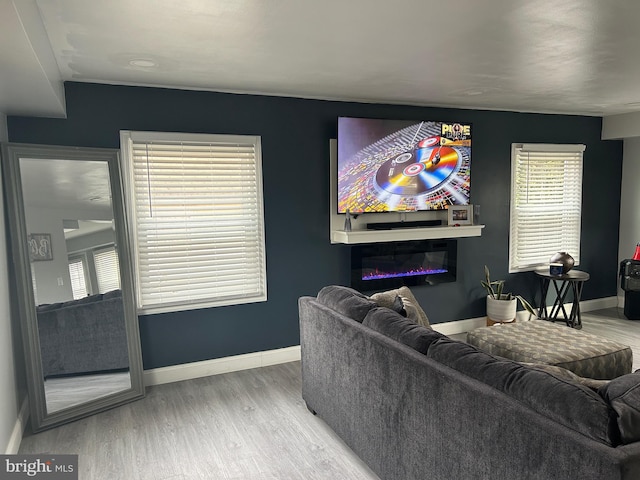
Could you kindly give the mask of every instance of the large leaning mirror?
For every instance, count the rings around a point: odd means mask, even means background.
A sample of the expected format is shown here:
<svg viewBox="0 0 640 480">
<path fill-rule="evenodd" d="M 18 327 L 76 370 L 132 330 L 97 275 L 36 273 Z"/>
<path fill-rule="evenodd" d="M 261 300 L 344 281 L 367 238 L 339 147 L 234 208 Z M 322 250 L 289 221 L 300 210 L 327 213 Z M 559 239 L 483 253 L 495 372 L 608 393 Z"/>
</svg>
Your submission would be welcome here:
<svg viewBox="0 0 640 480">
<path fill-rule="evenodd" d="M 15 310 L 20 314 L 33 431 L 39 431 L 143 397 L 144 393 L 138 323 L 136 314 L 119 164 L 117 150 L 9 144 L 2 144 L 2 167 L 5 197 L 7 228 L 10 233 L 9 255 L 12 266 L 9 283 L 14 289 Z"/>
</svg>

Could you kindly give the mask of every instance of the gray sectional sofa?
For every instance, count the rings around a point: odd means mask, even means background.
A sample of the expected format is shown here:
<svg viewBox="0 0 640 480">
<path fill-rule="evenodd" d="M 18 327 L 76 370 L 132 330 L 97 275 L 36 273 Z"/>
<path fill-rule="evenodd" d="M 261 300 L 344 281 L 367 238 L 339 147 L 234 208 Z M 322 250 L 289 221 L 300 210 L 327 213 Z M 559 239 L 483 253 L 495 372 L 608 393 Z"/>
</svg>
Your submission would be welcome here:
<svg viewBox="0 0 640 480">
<path fill-rule="evenodd" d="M 346 287 L 327 286 L 314 297 L 299 298 L 302 363 L 302 395 L 310 411 L 319 415 L 382 480 L 519 479 L 599 479 L 640 479 L 640 373 L 632 373 L 594 384 L 489 354 L 463 342 L 456 341 L 403 317 L 403 310 L 383 307 L 368 297 Z"/>
<path fill-rule="evenodd" d="M 128 352 L 122 295 L 121 290 L 116 290 L 103 294 L 98 294 L 67 302 L 41 305 L 37 307 L 38 331 L 41 350 L 43 374 L 45 378 L 63 376 L 100 373 L 125 370 L 129 369 Z"/>
</svg>

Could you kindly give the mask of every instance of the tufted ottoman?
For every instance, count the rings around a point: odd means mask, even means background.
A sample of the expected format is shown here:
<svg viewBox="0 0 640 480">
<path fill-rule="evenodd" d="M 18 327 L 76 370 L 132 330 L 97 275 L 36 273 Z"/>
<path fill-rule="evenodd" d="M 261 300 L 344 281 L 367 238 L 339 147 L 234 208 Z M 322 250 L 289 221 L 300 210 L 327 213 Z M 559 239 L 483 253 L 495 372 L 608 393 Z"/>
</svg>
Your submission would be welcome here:
<svg viewBox="0 0 640 480">
<path fill-rule="evenodd" d="M 486 352 L 521 362 L 549 364 L 566 368 L 580 376 L 596 379 L 611 379 L 632 372 L 632 351 L 628 346 L 558 324 L 542 320 L 534 320 L 525 322 L 478 328 L 467 333 L 467 342 Z"/>
</svg>

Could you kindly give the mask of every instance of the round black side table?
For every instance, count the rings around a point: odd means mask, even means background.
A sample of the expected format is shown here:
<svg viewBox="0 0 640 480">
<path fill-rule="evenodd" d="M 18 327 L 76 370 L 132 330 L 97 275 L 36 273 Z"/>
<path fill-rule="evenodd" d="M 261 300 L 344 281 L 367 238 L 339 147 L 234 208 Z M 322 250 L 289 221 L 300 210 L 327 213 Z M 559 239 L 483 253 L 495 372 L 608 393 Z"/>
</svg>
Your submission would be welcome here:
<svg viewBox="0 0 640 480">
<path fill-rule="evenodd" d="M 536 275 L 540 278 L 541 294 L 542 295 L 538 310 L 538 317 L 545 320 L 556 321 L 561 311 L 566 324 L 570 327 L 580 329 L 582 328 L 580 309 L 579 304 L 584 283 L 591 278 L 589 274 L 583 271 L 573 269 L 564 274 L 558 275 L 550 275 L 548 267 L 544 269 L 539 269 L 535 271 Z M 554 303 L 550 310 L 550 312 L 546 304 L 547 293 L 551 284 L 553 284 L 555 295 Z M 570 313 L 568 315 L 565 308 L 565 302 L 567 295 L 571 289 L 573 296 L 573 301 Z"/>
</svg>

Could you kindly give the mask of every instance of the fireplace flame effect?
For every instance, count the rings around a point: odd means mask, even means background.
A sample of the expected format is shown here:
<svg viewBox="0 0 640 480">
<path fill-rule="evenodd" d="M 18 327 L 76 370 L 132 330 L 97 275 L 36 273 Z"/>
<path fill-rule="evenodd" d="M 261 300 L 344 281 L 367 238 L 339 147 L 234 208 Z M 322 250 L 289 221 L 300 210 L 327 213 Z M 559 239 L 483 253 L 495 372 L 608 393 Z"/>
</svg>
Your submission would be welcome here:
<svg viewBox="0 0 640 480">
<path fill-rule="evenodd" d="M 457 257 L 457 241 L 453 239 L 437 239 L 400 242 L 394 242 L 356 245 L 351 250 L 351 286 L 356 289 L 367 290 L 390 289 L 402 286 L 427 286 L 456 281 Z"/>
<path fill-rule="evenodd" d="M 362 274 L 362 280 L 364 281 L 404 277 L 419 276 L 448 273 L 448 269 L 430 269 L 420 268 L 399 272 L 387 272 L 376 270 Z"/>
</svg>

